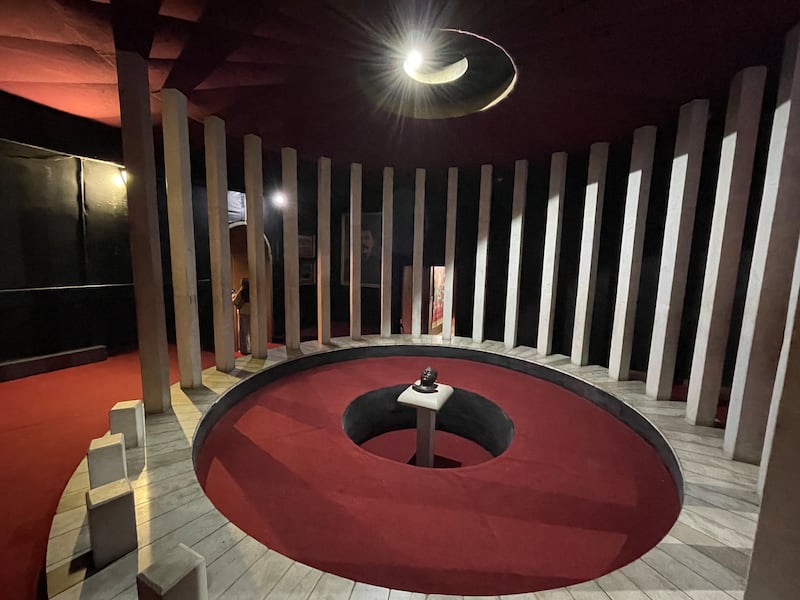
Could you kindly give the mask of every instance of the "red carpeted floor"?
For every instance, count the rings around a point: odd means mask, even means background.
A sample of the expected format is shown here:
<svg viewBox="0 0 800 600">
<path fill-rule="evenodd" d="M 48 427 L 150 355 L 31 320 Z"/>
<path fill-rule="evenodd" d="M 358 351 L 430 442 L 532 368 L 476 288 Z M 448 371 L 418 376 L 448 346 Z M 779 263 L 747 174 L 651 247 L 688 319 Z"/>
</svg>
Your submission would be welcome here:
<svg viewBox="0 0 800 600">
<path fill-rule="evenodd" d="M 0 475 L 0 597 L 22 600 L 46 597 L 42 572 L 51 522 L 63 489 L 85 453 L 91 439 L 108 431 L 108 410 L 118 401 L 142 398 L 138 354 L 134 352 L 110 357 L 105 361 L 7 382 L 0 383 L 0 455 L 2 462 Z M 173 382 L 178 380 L 176 348 L 170 346 L 170 377 Z M 203 369 L 214 365 L 214 355 L 204 352 L 201 357 Z"/>
<path fill-rule="evenodd" d="M 585 400 L 555 385 L 509 370 L 464 360 L 395 357 L 359 360 L 322 367 L 290 376 L 265 387 L 230 410 L 211 432 L 198 460 L 198 475 L 209 497 L 229 519 L 271 548 L 317 568 L 368 583 L 413 591 L 467 595 L 497 595 L 554 588 L 592 579 L 627 564 L 655 545 L 672 526 L 680 509 L 674 482 L 652 447 L 610 415 Z M 369 390 L 410 381 L 431 361 L 438 370 L 440 381 L 479 393 L 502 407 L 515 422 L 516 436 L 502 456 L 476 465 L 451 469 L 422 469 L 383 458 L 356 446 L 341 430 L 343 409 L 356 397 Z"/>
</svg>

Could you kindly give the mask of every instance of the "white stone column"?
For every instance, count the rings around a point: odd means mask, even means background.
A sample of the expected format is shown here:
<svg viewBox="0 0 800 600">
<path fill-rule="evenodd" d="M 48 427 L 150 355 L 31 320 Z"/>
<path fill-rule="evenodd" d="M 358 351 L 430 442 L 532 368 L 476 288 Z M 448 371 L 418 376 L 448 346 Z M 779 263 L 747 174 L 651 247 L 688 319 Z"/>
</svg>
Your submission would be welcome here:
<svg viewBox="0 0 800 600">
<path fill-rule="evenodd" d="M 445 280 L 443 322 L 443 341 L 447 342 L 451 340 L 453 336 L 452 326 L 454 305 L 455 254 L 455 250 L 457 215 L 458 169 L 452 166 L 448 171 L 447 205 L 446 220 L 445 245 Z"/>
<path fill-rule="evenodd" d="M 204 121 L 206 171 L 208 202 L 209 244 L 212 288 L 213 320 L 216 369 L 223 372 L 229 372 L 235 368 L 233 322 L 233 309 L 230 291 L 233 287 L 231 268 L 230 237 L 228 225 L 227 202 L 228 181 L 225 130 L 225 122 L 216 116 L 209 116 Z"/>
<path fill-rule="evenodd" d="M 600 236 L 609 147 L 607 143 L 596 143 L 591 145 L 590 152 L 584 209 L 577 289 L 572 341 L 571 362 L 577 365 L 585 365 L 588 361 L 596 281 L 596 275 L 600 241 Z"/>
<path fill-rule="evenodd" d="M 797 366 L 800 362 L 800 318 L 795 300 L 784 340 L 784 350 L 786 361 L 792 367 L 785 370 L 785 376 L 776 390 L 774 404 L 776 425 L 768 462 L 745 595 L 745 600 L 795 600 L 800 588 L 800 512 L 797 501 L 800 496 L 800 478 L 797 474 L 797 459 L 800 453 L 800 370 Z"/>
<path fill-rule="evenodd" d="M 393 217 L 393 168 L 386 166 L 383 170 L 382 213 L 381 278 L 381 337 L 391 337 L 392 329 L 391 313 L 392 305 L 392 283 Z"/>
<path fill-rule="evenodd" d="M 244 136 L 245 199 L 247 219 L 246 226 L 248 258 L 248 266 L 250 285 L 251 325 L 251 352 L 253 357 L 262 359 L 267 357 L 267 329 L 268 317 L 266 267 L 264 232 L 262 139 L 255 135 L 249 134 Z"/>
<path fill-rule="evenodd" d="M 362 197 L 362 166 L 358 163 L 351 163 L 350 192 L 350 335 L 353 340 L 361 340 L 361 229 Z"/>
<path fill-rule="evenodd" d="M 704 278 L 704 283 L 687 396 L 687 420 L 693 424 L 710 425 L 714 423 L 720 390 L 744 229 L 766 76 L 766 66 L 746 68 L 735 76 L 730 89 L 720 161 L 711 231 Z"/>
<path fill-rule="evenodd" d="M 551 160 L 549 190 L 543 260 L 539 318 L 537 337 L 537 352 L 541 355 L 551 354 L 559 262 L 561 232 L 563 216 L 563 206 L 565 191 L 567 159 L 567 154 L 563 152 L 553 153 Z"/>
<path fill-rule="evenodd" d="M 202 385 L 202 371 L 200 355 L 199 318 L 198 313 L 194 230 L 192 203 L 191 172 L 189 151 L 187 105 L 186 96 L 174 89 L 163 89 L 161 93 L 162 105 L 162 123 L 167 194 L 167 204 L 170 244 L 177 351 L 181 388 L 195 388 Z"/>
<path fill-rule="evenodd" d="M 155 165 L 147 61 L 137 53 L 119 50 L 116 54 L 116 61 L 121 119 L 123 153 L 127 174 L 127 191 L 128 217 L 136 313 L 137 335 L 144 405 L 147 413 L 159 413 L 169 409 L 171 405 L 163 283 L 156 189 Z"/>
<path fill-rule="evenodd" d="M 331 230 L 331 160 L 326 157 L 321 157 L 318 162 L 318 195 L 317 228 L 317 316 L 318 341 L 321 344 L 329 344 L 331 335 L 330 312 L 330 258 L 331 250 L 330 246 Z"/>
<path fill-rule="evenodd" d="M 672 389 L 688 267 L 705 137 L 707 125 L 709 104 L 707 100 L 694 100 L 681 107 L 671 174 L 657 295 L 646 381 L 646 394 L 657 399 L 670 399 Z"/>
<path fill-rule="evenodd" d="M 780 405 L 788 370 L 792 344 L 792 336 L 796 322 L 796 316 L 800 294 L 800 247 L 796 256 L 787 314 L 787 320 L 772 394 L 765 438 L 760 465 L 758 487 L 759 494 L 763 494 L 764 487 L 774 439 Z M 795 353 L 795 361 L 792 365 L 797 365 Z M 790 399 L 789 402 L 797 402 Z"/>
<path fill-rule="evenodd" d="M 479 207 L 477 241 L 475 281 L 473 311 L 472 339 L 477 343 L 484 341 L 484 321 L 486 286 L 486 273 L 488 257 L 488 248 L 491 208 L 492 182 L 492 165 L 484 164 L 481 169 Z"/>
<path fill-rule="evenodd" d="M 416 169 L 415 192 L 414 225 L 413 254 L 412 265 L 412 338 L 420 338 L 422 323 L 422 284 L 423 268 L 424 234 L 425 192 L 426 173 L 425 169 Z"/>
<path fill-rule="evenodd" d="M 505 313 L 504 344 L 507 348 L 512 348 L 516 345 L 518 312 L 524 228 L 524 220 L 527 192 L 528 170 L 528 160 L 516 160 L 515 165 L 515 174 L 512 203 L 512 212 L 509 245 L 509 262 Z"/>
<path fill-rule="evenodd" d="M 800 114 L 800 25 L 796 25 L 787 36 L 769 147 L 765 179 L 740 335 L 723 449 L 728 457 L 757 464 L 761 457 L 772 389 L 775 376 L 786 317 L 795 250 L 800 232 Z"/>
<path fill-rule="evenodd" d="M 652 174 L 657 128 L 653 126 L 646 126 L 637 129 L 634 133 L 627 189 L 619 264 L 619 269 L 609 359 L 609 375 L 616 380 L 624 380 L 628 378 L 638 297 L 643 248 Z"/>
<path fill-rule="evenodd" d="M 300 349 L 299 262 L 298 231 L 298 201 L 297 160 L 296 149 L 286 147 L 281 149 L 282 173 L 282 187 L 286 202 L 283 212 L 284 281 L 285 303 L 285 332 L 287 349 L 296 350 Z"/>
</svg>

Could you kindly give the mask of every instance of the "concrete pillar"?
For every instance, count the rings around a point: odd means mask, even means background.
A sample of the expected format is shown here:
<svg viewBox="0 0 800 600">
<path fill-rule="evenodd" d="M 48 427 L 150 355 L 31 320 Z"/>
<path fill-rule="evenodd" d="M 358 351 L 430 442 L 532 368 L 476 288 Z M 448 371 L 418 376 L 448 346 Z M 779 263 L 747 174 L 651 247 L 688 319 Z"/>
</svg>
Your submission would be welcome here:
<svg viewBox="0 0 800 600">
<path fill-rule="evenodd" d="M 596 143 L 591 145 L 585 198 L 575 313 L 573 327 L 571 362 L 577 365 L 586 365 L 588 360 L 596 281 L 596 275 L 600 241 L 600 236 L 609 147 L 607 143 Z"/>
<path fill-rule="evenodd" d="M 657 399 L 670 399 L 672 389 L 688 267 L 705 137 L 707 125 L 709 104 L 707 100 L 694 100 L 681 107 L 671 174 L 657 295 L 646 382 L 646 394 Z"/>
<path fill-rule="evenodd" d="M 481 168 L 479 207 L 476 258 L 476 266 L 473 311 L 472 339 L 477 343 L 484 341 L 484 322 L 486 283 L 486 276 L 491 206 L 492 182 L 492 165 L 484 164 Z"/>
<path fill-rule="evenodd" d="M 393 168 L 386 166 L 383 170 L 382 216 L 381 276 L 381 289 L 380 293 L 381 305 L 381 337 L 391 337 L 392 329 L 392 303 L 392 261 L 393 239 Z"/>
<path fill-rule="evenodd" d="M 262 359 L 267 357 L 267 333 L 268 311 L 271 307 L 267 306 L 267 282 L 264 234 L 262 141 L 257 135 L 249 134 L 244 136 L 245 197 L 247 220 L 246 226 L 250 288 L 251 322 L 251 352 L 253 357 Z"/>
<path fill-rule="evenodd" d="M 362 166 L 358 163 L 351 163 L 350 192 L 350 335 L 353 340 L 361 340 L 361 229 L 362 197 Z"/>
<path fill-rule="evenodd" d="M 299 267 L 298 224 L 298 194 L 297 171 L 297 157 L 295 149 L 286 147 L 281 149 L 282 171 L 282 187 L 286 202 L 283 212 L 284 281 L 285 301 L 285 332 L 287 349 L 298 350 L 300 346 Z"/>
<path fill-rule="evenodd" d="M 528 170 L 528 160 L 516 160 L 515 165 L 515 174 L 512 204 L 512 215 L 509 246 L 509 265 L 507 281 L 507 287 L 504 334 L 504 345 L 508 348 L 512 348 L 516 345 L 519 302 L 519 296 L 523 243 L 524 225 L 524 218 L 527 192 Z"/>
<path fill-rule="evenodd" d="M 445 245 L 445 282 L 443 316 L 443 341 L 450 341 L 454 333 L 452 328 L 454 304 L 455 252 L 457 208 L 458 176 L 458 169 L 452 166 L 448 171 L 447 205 L 446 220 Z"/>
<path fill-rule="evenodd" d="M 120 104 L 123 153 L 128 178 L 127 183 L 128 218 L 136 311 L 138 345 L 144 405 L 147 413 L 158 413 L 167 410 L 171 404 L 164 299 L 156 189 L 155 165 L 147 61 L 135 52 L 117 51 L 116 60 Z"/>
<path fill-rule="evenodd" d="M 567 154 L 562 152 L 552 154 L 551 161 L 549 189 L 542 272 L 539 319 L 537 337 L 537 352 L 542 355 L 549 355 L 552 349 L 553 327 L 557 286 L 561 234 L 566 176 Z"/>
<path fill-rule="evenodd" d="M 230 291 L 233 287 L 231 268 L 230 237 L 228 225 L 227 202 L 227 190 L 228 186 L 225 129 L 225 122 L 216 116 L 209 116 L 204 122 L 206 172 L 208 203 L 209 246 L 211 271 L 215 359 L 217 371 L 228 372 L 235 368 L 233 324 L 233 309 Z"/>
<path fill-rule="evenodd" d="M 734 374 L 724 445 L 725 455 L 738 460 L 757 464 L 761 456 L 771 396 L 785 323 L 795 251 L 800 231 L 800 85 L 800 25 L 796 25 L 787 36 L 769 147 L 765 179 Z"/>
<path fill-rule="evenodd" d="M 318 195 L 317 228 L 317 316 L 318 341 L 321 344 L 329 344 L 331 335 L 330 315 L 331 311 L 330 290 L 330 259 L 331 249 L 330 245 L 331 231 L 331 162 L 329 158 L 321 157 L 318 162 Z"/>
<path fill-rule="evenodd" d="M 653 126 L 644 126 L 634 132 L 633 143 L 627 188 L 616 295 L 609 360 L 609 375 L 616 380 L 624 380 L 628 379 L 638 297 L 646 219 L 650 192 L 657 128 Z"/>
<path fill-rule="evenodd" d="M 759 494 L 763 494 L 764 487 L 774 439 L 781 399 L 786 380 L 791 348 L 792 336 L 796 322 L 794 316 L 797 312 L 800 293 L 800 247 L 796 256 L 787 314 L 787 322 L 785 327 L 783 341 L 772 394 L 765 438 L 760 465 L 758 487 Z M 795 361 L 792 365 L 798 365 Z"/>
<path fill-rule="evenodd" d="M 422 287 L 423 267 L 424 233 L 425 191 L 426 173 L 425 169 L 416 169 L 415 192 L 414 225 L 413 254 L 412 267 L 412 339 L 421 337 L 422 315 Z"/>
<path fill-rule="evenodd" d="M 165 170 L 167 183 L 167 204 L 173 288 L 173 299 L 180 382 L 181 388 L 194 388 L 202 385 L 202 370 L 200 358 L 200 347 L 193 214 L 186 97 L 179 91 L 172 89 L 165 89 L 161 91 Z"/>
<path fill-rule="evenodd" d="M 800 511 L 797 506 L 800 495 L 800 479 L 797 474 L 797 458 L 800 453 L 800 371 L 797 367 L 800 362 L 800 319 L 797 302 L 795 301 L 784 341 L 785 362 L 793 367 L 785 370 L 785 377 L 775 392 L 776 425 L 768 462 L 744 600 L 794 600 L 800 588 Z"/>
<path fill-rule="evenodd" d="M 704 284 L 687 397 L 687 420 L 695 425 L 713 425 L 719 397 L 742 242 L 766 75 L 766 67 L 749 67 L 735 75 L 730 89 L 720 161 L 711 231 L 704 278 Z"/>
</svg>

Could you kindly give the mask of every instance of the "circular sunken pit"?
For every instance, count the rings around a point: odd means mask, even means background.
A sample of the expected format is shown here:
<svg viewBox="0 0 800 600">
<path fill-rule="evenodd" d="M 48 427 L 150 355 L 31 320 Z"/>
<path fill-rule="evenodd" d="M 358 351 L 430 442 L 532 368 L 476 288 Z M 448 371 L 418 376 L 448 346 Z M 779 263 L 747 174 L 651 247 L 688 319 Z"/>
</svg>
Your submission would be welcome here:
<svg viewBox="0 0 800 600">
<path fill-rule="evenodd" d="M 553 372 L 537 365 L 468 350 L 391 347 L 355 349 L 310 356 L 261 372 L 231 389 L 209 411 L 197 432 L 194 464 L 201 485 L 219 510 L 244 531 L 277 552 L 327 572 L 387 588 L 459 595 L 502 595 L 560 587 L 592 579 L 624 566 L 656 545 L 674 524 L 680 509 L 681 480 L 675 457 L 650 424 L 627 406 L 587 384 L 567 378 L 558 385 L 533 375 L 553 376 Z M 343 418 L 354 399 L 391 386 L 402 388 L 429 363 L 439 371 L 439 380 L 491 402 L 514 423 L 513 437 L 505 450 L 486 462 L 456 469 L 421 469 L 377 456 L 355 445 L 343 429 Z"/>
</svg>

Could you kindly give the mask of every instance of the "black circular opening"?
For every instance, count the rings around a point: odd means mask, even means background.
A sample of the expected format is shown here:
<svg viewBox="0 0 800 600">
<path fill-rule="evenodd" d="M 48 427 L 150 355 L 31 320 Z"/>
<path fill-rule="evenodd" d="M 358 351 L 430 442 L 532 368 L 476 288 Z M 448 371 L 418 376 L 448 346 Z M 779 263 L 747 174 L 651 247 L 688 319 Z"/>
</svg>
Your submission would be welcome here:
<svg viewBox="0 0 800 600">
<path fill-rule="evenodd" d="M 510 445 L 515 433 L 513 421 L 499 406 L 482 396 L 464 389 L 454 388 L 453 394 L 436 416 L 436 430 L 441 431 L 467 439 L 479 445 L 495 458 L 503 453 Z M 402 384 L 369 391 L 353 400 L 344 411 L 342 421 L 344 431 L 353 442 L 360 446 L 369 440 L 387 433 L 416 427 L 416 408 L 397 403 L 397 398 L 409 385 Z"/>
</svg>

